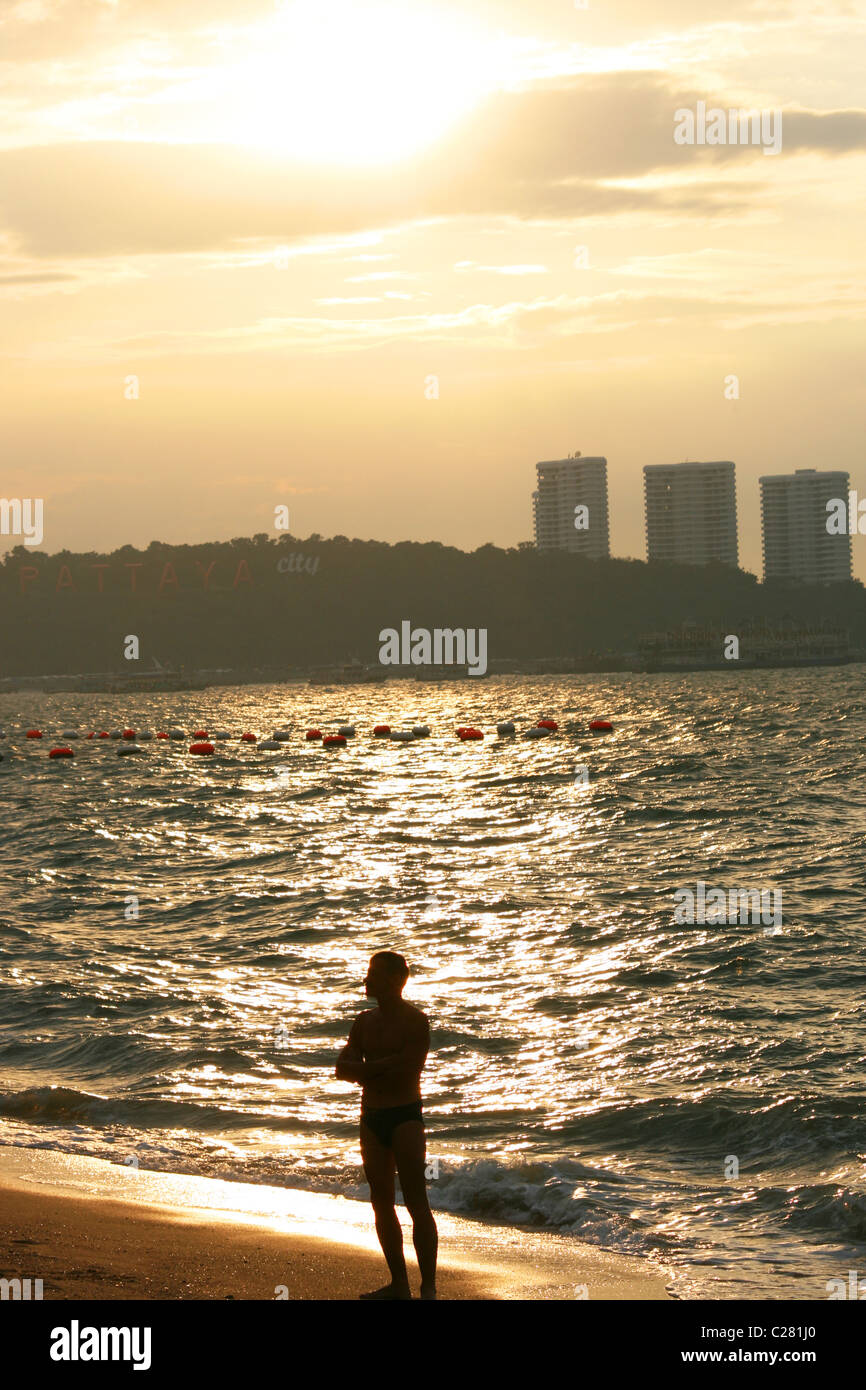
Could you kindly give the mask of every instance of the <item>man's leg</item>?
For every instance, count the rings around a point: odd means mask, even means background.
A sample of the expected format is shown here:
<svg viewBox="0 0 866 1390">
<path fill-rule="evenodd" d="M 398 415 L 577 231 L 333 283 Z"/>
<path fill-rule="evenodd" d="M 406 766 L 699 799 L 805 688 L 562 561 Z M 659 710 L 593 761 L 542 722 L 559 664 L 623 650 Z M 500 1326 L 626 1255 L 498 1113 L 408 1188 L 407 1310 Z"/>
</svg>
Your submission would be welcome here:
<svg viewBox="0 0 866 1390">
<path fill-rule="evenodd" d="M 360 1127 L 361 1151 L 365 1174 L 370 1188 L 370 1197 L 374 1212 L 376 1232 L 391 1275 L 391 1285 L 360 1297 L 367 1299 L 407 1299 L 411 1297 L 403 1250 L 403 1234 L 395 1209 L 395 1190 L 394 1186 L 395 1160 L 391 1150 L 382 1145 L 374 1133 L 362 1122 Z"/>
<path fill-rule="evenodd" d="M 394 1130 L 392 1142 L 403 1197 L 413 1222 L 413 1240 L 421 1276 L 421 1299 L 434 1299 L 436 1295 L 436 1267 L 438 1244 L 438 1232 L 428 1201 L 425 1175 L 426 1157 L 425 1133 L 423 1124 L 417 1121 L 406 1121 Z"/>
</svg>

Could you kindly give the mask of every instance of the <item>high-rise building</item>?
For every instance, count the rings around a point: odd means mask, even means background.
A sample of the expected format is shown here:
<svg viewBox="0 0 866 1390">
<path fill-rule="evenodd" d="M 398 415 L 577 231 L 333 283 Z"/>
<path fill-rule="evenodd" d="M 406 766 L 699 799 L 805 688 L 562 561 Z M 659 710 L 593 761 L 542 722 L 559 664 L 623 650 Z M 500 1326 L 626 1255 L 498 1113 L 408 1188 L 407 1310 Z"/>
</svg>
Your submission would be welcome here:
<svg viewBox="0 0 866 1390">
<path fill-rule="evenodd" d="M 849 477 L 848 472 L 801 469 L 791 474 L 769 475 L 760 477 L 764 579 L 795 580 L 808 583 L 829 583 L 851 579 L 852 569 L 851 539 L 846 524 L 844 534 L 833 534 L 827 530 L 829 500 L 844 501 L 847 516 Z"/>
<path fill-rule="evenodd" d="M 537 489 L 533 494 L 535 545 L 540 550 L 562 549 L 593 558 L 609 557 L 609 520 L 607 486 L 607 460 L 603 457 L 584 457 L 578 453 L 563 460 L 540 462 L 536 465 Z"/>
<path fill-rule="evenodd" d="M 648 561 L 665 561 L 695 565 L 719 562 L 736 567 L 738 562 L 737 518 L 734 463 L 729 461 L 686 463 L 644 466 L 647 554 Z"/>
</svg>

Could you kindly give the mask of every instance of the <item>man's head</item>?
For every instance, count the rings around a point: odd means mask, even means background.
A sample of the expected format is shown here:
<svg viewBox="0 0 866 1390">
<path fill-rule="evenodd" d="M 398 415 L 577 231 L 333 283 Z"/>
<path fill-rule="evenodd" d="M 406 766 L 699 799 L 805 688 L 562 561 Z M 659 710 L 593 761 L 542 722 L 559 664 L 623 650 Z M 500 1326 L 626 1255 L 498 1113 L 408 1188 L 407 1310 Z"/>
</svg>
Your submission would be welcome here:
<svg viewBox="0 0 866 1390">
<path fill-rule="evenodd" d="M 409 968 L 403 956 L 393 951 L 381 951 L 371 956 L 365 981 L 365 990 L 367 997 L 374 997 L 377 1001 L 399 999 L 409 975 Z"/>
</svg>

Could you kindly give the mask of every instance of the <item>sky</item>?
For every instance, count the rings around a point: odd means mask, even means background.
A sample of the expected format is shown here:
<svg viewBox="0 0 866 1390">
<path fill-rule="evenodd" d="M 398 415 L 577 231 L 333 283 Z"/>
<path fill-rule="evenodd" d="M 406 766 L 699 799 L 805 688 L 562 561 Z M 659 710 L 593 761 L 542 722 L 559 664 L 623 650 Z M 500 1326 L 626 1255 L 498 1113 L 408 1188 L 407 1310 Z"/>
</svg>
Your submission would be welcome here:
<svg viewBox="0 0 866 1390">
<path fill-rule="evenodd" d="M 440 541 L 466 549 L 531 540 L 535 462 L 579 452 L 608 457 L 612 554 L 644 558 L 643 465 L 718 458 L 736 461 L 741 565 L 760 574 L 759 476 L 808 467 L 844 468 L 864 497 L 864 256 L 866 5 L 832 1 L 744 0 L 696 7 L 691 0 L 478 0 L 462 5 L 433 0 L 3 0 L 0 18 L 0 393 L 4 427 L 2 496 L 44 499 L 44 549 L 99 550 L 276 532 L 275 507 L 289 506 L 292 534 Z M 677 112 L 700 107 L 782 112 L 782 146 L 677 143 Z M 853 538 L 855 576 L 866 580 L 866 537 Z"/>
</svg>

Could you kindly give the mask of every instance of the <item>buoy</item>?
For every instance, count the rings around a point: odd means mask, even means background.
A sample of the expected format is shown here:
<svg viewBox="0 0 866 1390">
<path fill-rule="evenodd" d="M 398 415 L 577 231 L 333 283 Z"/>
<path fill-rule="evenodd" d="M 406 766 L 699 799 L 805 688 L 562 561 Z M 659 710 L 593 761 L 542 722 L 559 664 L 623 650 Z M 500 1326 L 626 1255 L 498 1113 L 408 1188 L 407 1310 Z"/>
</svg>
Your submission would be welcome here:
<svg viewBox="0 0 866 1390">
<path fill-rule="evenodd" d="M 483 739 L 483 732 L 473 727 L 466 727 L 458 732 L 462 741 L 471 740 Z"/>
<path fill-rule="evenodd" d="M 257 743 L 257 736 L 249 731 L 241 735 L 240 741 L 248 743 Z"/>
<path fill-rule="evenodd" d="M 458 736 L 462 737 L 466 730 L 467 726 L 459 726 L 456 731 Z"/>
<path fill-rule="evenodd" d="M 214 753 L 215 749 L 212 743 L 205 741 L 201 741 L 190 744 L 189 753 L 199 755 L 210 755 Z"/>
<path fill-rule="evenodd" d="M 109 733 L 105 731 L 102 731 L 96 736 L 100 739 L 108 739 L 111 737 Z"/>
<path fill-rule="evenodd" d="M 153 733 L 149 730 L 142 730 L 137 733 L 137 739 L 140 741 L 151 741 L 153 738 Z"/>
<path fill-rule="evenodd" d="M 377 737 L 390 737 L 391 729 L 389 725 L 382 724 L 374 726 L 373 734 Z"/>
<path fill-rule="evenodd" d="M 66 741 L 78 739 L 79 735 L 77 731 L 64 731 L 61 736 Z"/>
<path fill-rule="evenodd" d="M 349 725 L 342 725 L 339 729 L 339 734 L 348 739 L 355 737 L 356 731 L 355 726 Z"/>
<path fill-rule="evenodd" d="M 225 740 L 229 739 L 230 735 L 229 731 L 224 731 L 220 730 L 215 732 L 211 737 L 217 740 Z"/>
<path fill-rule="evenodd" d="M 136 736 L 135 730 L 131 729 L 124 729 L 122 733 L 123 739 L 128 740 L 134 740 Z"/>
<path fill-rule="evenodd" d="M 41 730 L 30 729 L 26 733 L 26 738 L 31 739 L 41 739 L 43 736 Z"/>
<path fill-rule="evenodd" d="M 265 739 L 258 744 L 259 749 L 268 750 L 280 749 L 282 746 L 281 742 L 273 738 L 269 739 Z"/>
<path fill-rule="evenodd" d="M 58 746 L 49 750 L 49 758 L 53 759 L 58 758 L 73 757 L 74 753 L 73 749 L 67 746 Z"/>
<path fill-rule="evenodd" d="M 508 721 L 504 721 L 497 724 L 497 732 L 500 736 L 513 735 L 515 732 L 515 726 L 513 722 Z"/>
<path fill-rule="evenodd" d="M 109 736 L 113 739 L 121 739 L 123 736 L 123 730 L 112 730 Z"/>
<path fill-rule="evenodd" d="M 527 738 L 540 738 L 549 736 L 550 732 L 548 729 L 540 726 L 536 726 L 527 730 Z"/>
<path fill-rule="evenodd" d="M 275 730 L 272 736 L 273 739 L 278 741 L 288 741 L 291 737 L 291 733 L 286 730 Z"/>
<path fill-rule="evenodd" d="M 346 736 L 341 733 L 325 736 L 322 740 L 323 747 L 338 747 L 345 746 L 347 742 Z"/>
<path fill-rule="evenodd" d="M 157 739 L 168 740 L 169 738 L 169 734 L 163 731 L 158 731 L 156 735 Z"/>
<path fill-rule="evenodd" d="M 125 743 L 118 747 L 116 751 L 118 756 L 132 755 L 134 754 L 143 755 L 145 751 L 141 746 L 135 743 Z"/>
<path fill-rule="evenodd" d="M 206 730 L 199 730 L 193 732 L 192 737 L 197 740 L 208 740 L 208 734 Z"/>
<path fill-rule="evenodd" d="M 419 738 L 428 737 L 430 734 L 430 727 L 425 724 L 418 724 L 413 726 L 412 732 L 414 737 Z"/>
<path fill-rule="evenodd" d="M 609 732 L 613 731 L 613 727 L 611 723 L 605 720 L 594 720 L 589 723 L 589 729 L 594 732 Z"/>
<path fill-rule="evenodd" d="M 390 734 L 391 741 L 401 741 L 403 742 L 414 741 L 414 733 L 410 730 L 392 730 Z"/>
<path fill-rule="evenodd" d="M 558 731 L 558 724 L 556 721 L 549 719 L 543 719 L 538 721 L 537 727 L 545 729 L 550 732 L 554 732 Z"/>
<path fill-rule="evenodd" d="M 184 730 L 176 727 L 169 730 L 169 738 L 172 740 L 184 740 L 186 737 Z"/>
<path fill-rule="evenodd" d="M 322 732 L 318 729 L 308 729 L 305 736 L 307 741 L 312 741 L 322 739 Z"/>
</svg>

